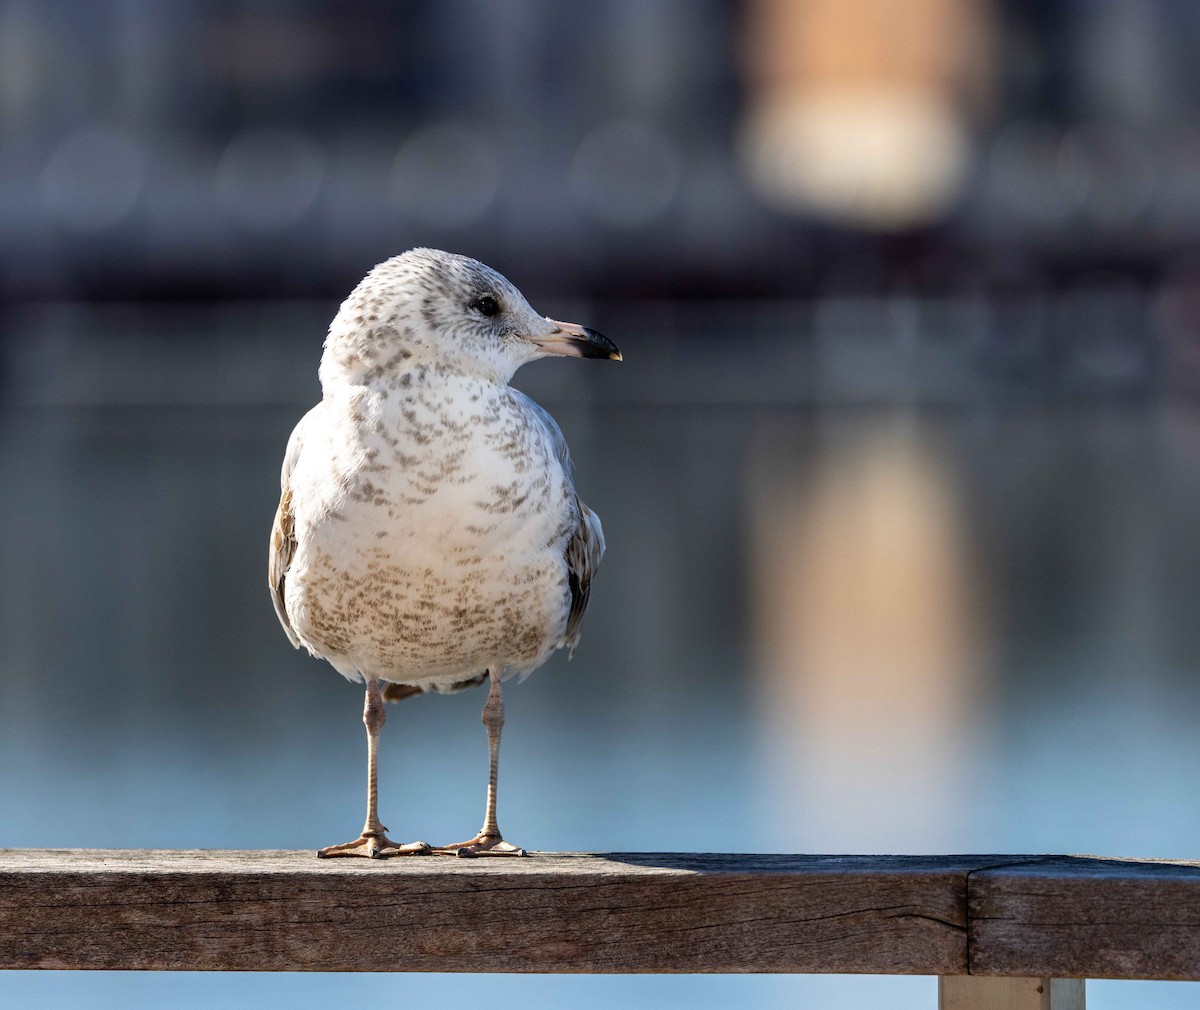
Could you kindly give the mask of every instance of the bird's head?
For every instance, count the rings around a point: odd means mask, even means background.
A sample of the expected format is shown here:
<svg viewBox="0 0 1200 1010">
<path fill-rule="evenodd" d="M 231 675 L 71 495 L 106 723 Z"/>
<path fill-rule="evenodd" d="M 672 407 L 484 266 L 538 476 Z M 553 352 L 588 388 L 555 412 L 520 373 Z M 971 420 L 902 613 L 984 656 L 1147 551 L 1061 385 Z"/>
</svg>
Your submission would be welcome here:
<svg viewBox="0 0 1200 1010">
<path fill-rule="evenodd" d="M 375 266 L 344 302 L 330 327 L 321 372 L 323 382 L 339 376 L 362 382 L 362 378 L 425 365 L 507 382 L 521 365 L 541 357 L 560 355 L 621 360 L 620 352 L 608 338 L 585 326 L 553 320 L 538 314 L 515 286 L 499 273 L 475 259 L 431 249 L 416 248 Z"/>
</svg>

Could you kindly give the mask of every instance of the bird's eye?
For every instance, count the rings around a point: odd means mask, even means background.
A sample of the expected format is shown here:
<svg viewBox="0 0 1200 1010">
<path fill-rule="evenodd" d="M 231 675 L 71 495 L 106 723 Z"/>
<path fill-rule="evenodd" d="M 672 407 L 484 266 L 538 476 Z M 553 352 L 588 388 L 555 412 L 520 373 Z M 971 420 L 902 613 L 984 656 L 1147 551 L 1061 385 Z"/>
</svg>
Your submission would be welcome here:
<svg viewBox="0 0 1200 1010">
<path fill-rule="evenodd" d="M 496 299 L 490 295 L 484 295 L 474 299 L 469 305 L 469 307 L 487 317 L 493 317 L 499 312 L 500 308 Z"/>
</svg>

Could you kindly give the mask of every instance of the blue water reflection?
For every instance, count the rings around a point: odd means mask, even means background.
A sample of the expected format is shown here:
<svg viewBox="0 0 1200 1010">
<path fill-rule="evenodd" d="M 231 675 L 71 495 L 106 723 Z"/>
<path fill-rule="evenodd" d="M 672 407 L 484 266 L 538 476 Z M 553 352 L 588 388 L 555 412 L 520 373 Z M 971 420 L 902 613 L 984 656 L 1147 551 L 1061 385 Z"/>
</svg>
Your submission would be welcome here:
<svg viewBox="0 0 1200 1010">
<path fill-rule="evenodd" d="M 682 344 L 656 350 L 662 399 L 608 397 L 609 386 L 562 368 L 532 370 L 525 385 L 555 410 L 575 451 L 582 493 L 603 517 L 610 545 L 577 659 L 560 656 L 509 695 L 501 784 L 501 822 L 513 840 L 544 850 L 1049 851 L 1194 858 L 1200 836 L 1199 625 L 1200 410 L 1162 397 L 919 406 L 766 398 L 706 403 Z M 11 385 L 0 422 L 3 665 L 0 682 L 0 846 L 312 848 L 346 837 L 362 820 L 363 747 L 359 691 L 286 644 L 265 593 L 265 549 L 283 443 L 311 388 L 254 398 L 245 349 L 195 357 L 197 373 L 158 397 L 150 364 L 144 387 L 122 387 L 102 355 L 81 371 L 78 354 L 13 342 L 6 371 L 29 380 Z M 502 1007 L 931 1007 L 932 979 L 181 975 L 8 973 L 0 976 L 2 1006 L 323 1006 L 363 999 Z M 411 701 L 392 708 L 381 748 L 381 814 L 395 836 L 444 842 L 468 834 L 481 816 L 486 754 L 478 692 Z M 1090 1007 L 1194 1006 L 1196 989 L 1184 984 L 1092 983 Z M 205 378 L 227 373 L 244 384 L 234 403 L 206 389 Z M 143 360 L 133 338 L 109 349 L 119 362 Z"/>
</svg>

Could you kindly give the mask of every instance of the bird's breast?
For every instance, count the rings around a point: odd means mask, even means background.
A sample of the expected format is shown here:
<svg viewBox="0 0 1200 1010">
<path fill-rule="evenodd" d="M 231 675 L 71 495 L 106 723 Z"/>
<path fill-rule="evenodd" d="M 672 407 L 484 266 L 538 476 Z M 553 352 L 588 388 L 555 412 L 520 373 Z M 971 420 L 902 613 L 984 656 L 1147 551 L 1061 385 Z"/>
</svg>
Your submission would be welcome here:
<svg viewBox="0 0 1200 1010">
<path fill-rule="evenodd" d="M 568 477 L 541 430 L 500 391 L 467 384 L 403 395 L 364 390 L 345 398 L 325 451 L 293 474 L 298 552 L 289 579 L 289 608 L 296 603 L 295 627 L 307 641 L 319 640 L 323 650 L 354 656 L 356 665 L 471 674 L 498 660 L 511 666 L 536 665 L 561 631 L 569 598 L 564 553 L 575 504 Z"/>
</svg>

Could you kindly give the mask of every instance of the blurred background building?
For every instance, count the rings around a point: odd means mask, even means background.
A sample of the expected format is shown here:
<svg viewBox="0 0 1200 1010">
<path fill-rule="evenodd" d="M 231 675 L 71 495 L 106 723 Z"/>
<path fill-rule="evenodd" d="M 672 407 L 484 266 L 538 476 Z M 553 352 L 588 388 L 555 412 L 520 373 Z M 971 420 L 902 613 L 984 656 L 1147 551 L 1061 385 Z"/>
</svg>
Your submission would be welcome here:
<svg viewBox="0 0 1200 1010">
<path fill-rule="evenodd" d="M 1074 851 L 1195 858 L 1200 837 L 1200 565 L 1200 6 L 1180 0 L 665 0 L 372 2 L 368 0 L 0 0 L 0 846 L 316 847 L 360 817 L 360 696 L 330 670 L 289 649 L 265 593 L 266 544 L 287 432 L 314 399 L 321 339 L 338 302 L 373 263 L 419 243 L 475 255 L 506 273 L 542 312 L 598 326 L 623 348 L 624 365 L 547 361 L 522 370 L 516 382 L 555 412 L 573 446 L 582 493 L 603 517 L 610 550 L 595 586 L 583 645 L 511 692 L 505 748 L 505 830 L 531 848 L 834 851 Z M 314 978 L 11 974 L 0 977 L 0 1006 L 324 1006 L 361 999 L 504 1007 L 931 1007 L 931 979 Z M 418 700 L 395 709 L 384 736 L 381 811 L 400 836 L 446 840 L 473 828 L 484 750 L 476 695 Z M 1192 985 L 1099 983 L 1088 987 L 1092 1010 L 1193 1007 Z"/>
<path fill-rule="evenodd" d="M 541 2 L 250 2 L 7 0 L 0 12 L 0 212 L 0 291 L 7 298 L 339 295 L 367 264 L 417 242 L 470 248 L 487 260 L 509 260 L 544 286 L 598 295 L 795 296 L 831 291 L 865 293 L 974 291 L 1078 283 L 1094 271 L 1126 270 L 1142 284 L 1163 281 L 1166 266 L 1186 267 L 1200 219 L 1200 89 L 1192 58 L 1200 38 L 1200 11 L 1176 0 L 1047 0 L 803 0 L 598 1 L 582 7 Z"/>
</svg>

